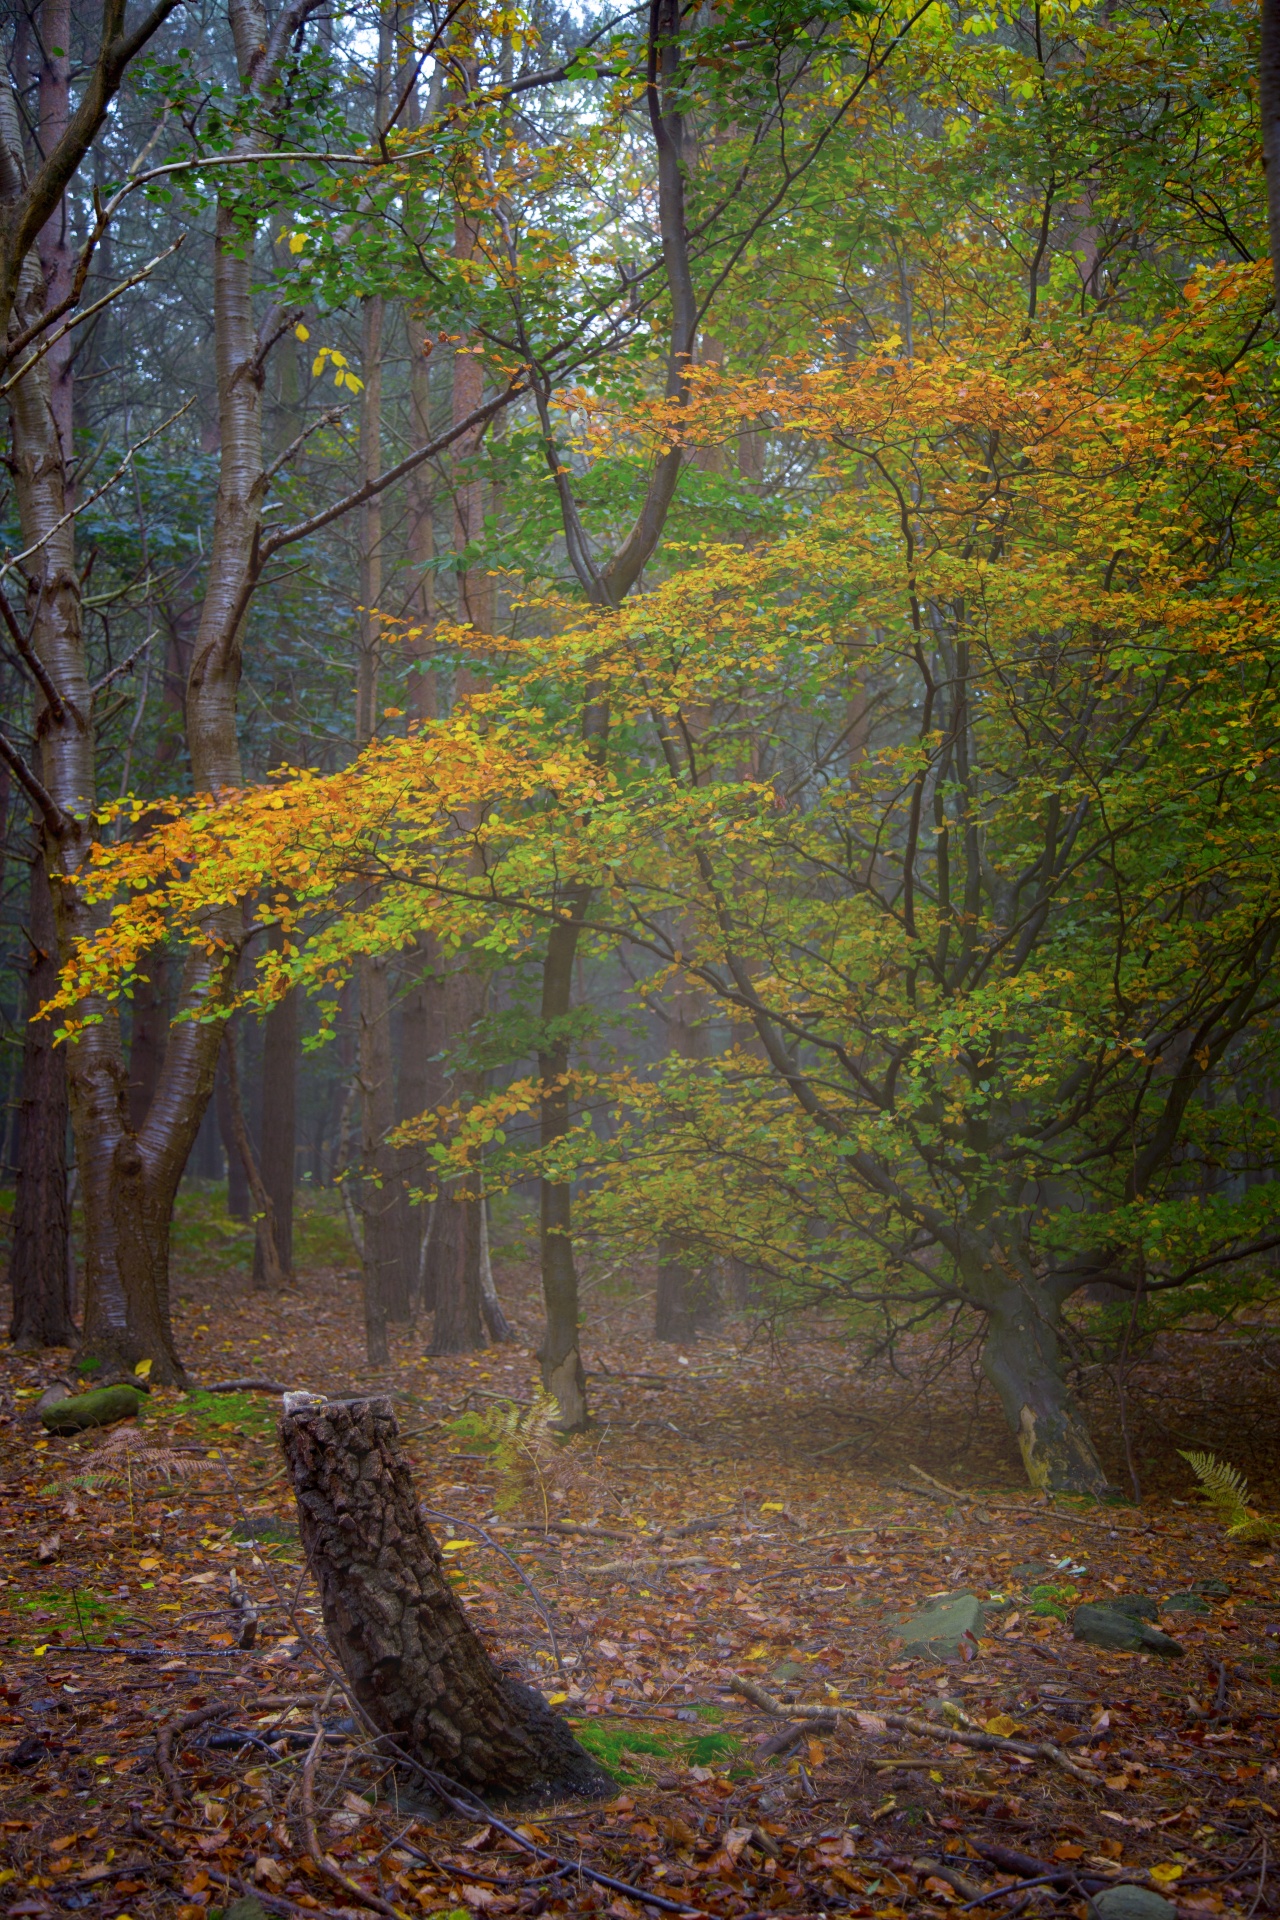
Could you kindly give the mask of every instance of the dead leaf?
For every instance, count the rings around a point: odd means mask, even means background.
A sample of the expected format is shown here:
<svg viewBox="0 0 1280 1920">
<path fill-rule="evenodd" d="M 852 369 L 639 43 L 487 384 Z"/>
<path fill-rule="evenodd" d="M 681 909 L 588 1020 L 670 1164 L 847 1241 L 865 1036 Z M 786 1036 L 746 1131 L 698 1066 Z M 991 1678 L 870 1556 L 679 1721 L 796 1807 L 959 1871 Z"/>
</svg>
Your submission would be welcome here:
<svg viewBox="0 0 1280 1920">
<path fill-rule="evenodd" d="M 60 1535 L 54 1534 L 39 1543 L 36 1550 L 36 1560 L 42 1564 L 47 1563 L 56 1557 L 61 1547 Z"/>
</svg>

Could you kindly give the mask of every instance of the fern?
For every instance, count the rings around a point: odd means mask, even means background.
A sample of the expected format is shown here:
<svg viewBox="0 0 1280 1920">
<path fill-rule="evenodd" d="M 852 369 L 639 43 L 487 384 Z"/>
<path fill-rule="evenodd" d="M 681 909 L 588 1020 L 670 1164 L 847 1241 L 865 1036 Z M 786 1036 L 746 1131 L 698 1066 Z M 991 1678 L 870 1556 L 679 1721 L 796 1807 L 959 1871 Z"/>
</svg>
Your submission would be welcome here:
<svg viewBox="0 0 1280 1920">
<path fill-rule="evenodd" d="M 1181 1457 L 1188 1461 L 1201 1484 L 1200 1490 L 1209 1504 L 1222 1518 L 1228 1538 L 1244 1544 L 1273 1542 L 1280 1537 L 1280 1524 L 1259 1517 L 1249 1508 L 1247 1481 L 1241 1472 L 1209 1453 L 1180 1450 Z"/>
<path fill-rule="evenodd" d="M 560 1411 L 556 1399 L 536 1385 L 529 1405 L 504 1400 L 481 1413 L 465 1414 L 452 1423 L 455 1433 L 488 1445 L 496 1473 L 495 1510 L 502 1514 L 513 1510 L 532 1483 L 538 1492 L 544 1519 L 548 1517 L 547 1471 L 566 1444 L 554 1427 Z"/>
<path fill-rule="evenodd" d="M 203 1451 L 195 1455 L 153 1443 L 135 1428 L 120 1427 L 93 1452 L 89 1471 L 71 1477 L 71 1484 L 87 1488 L 133 1486 L 138 1483 L 169 1481 L 217 1471 L 220 1463 L 204 1456 Z"/>
</svg>

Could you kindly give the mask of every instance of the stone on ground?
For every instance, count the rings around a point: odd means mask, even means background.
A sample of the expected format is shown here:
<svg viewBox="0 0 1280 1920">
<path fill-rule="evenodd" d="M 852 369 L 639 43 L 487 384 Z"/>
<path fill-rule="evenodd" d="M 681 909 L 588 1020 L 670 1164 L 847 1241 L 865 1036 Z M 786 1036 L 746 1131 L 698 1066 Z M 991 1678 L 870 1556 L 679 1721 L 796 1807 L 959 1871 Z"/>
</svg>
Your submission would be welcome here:
<svg viewBox="0 0 1280 1920">
<path fill-rule="evenodd" d="M 1093 1896 L 1089 1906 L 1090 1920 L 1175 1920 L 1177 1909 L 1175 1905 L 1152 1890 L 1134 1886 L 1122 1885 L 1105 1889 Z"/>
<path fill-rule="evenodd" d="M 982 1603 L 972 1594 L 961 1593 L 932 1602 L 919 1613 L 896 1625 L 895 1634 L 904 1641 L 903 1651 L 908 1654 L 938 1659 L 948 1659 L 956 1657 L 966 1636 L 975 1642 L 984 1632 L 985 1612 Z"/>
<path fill-rule="evenodd" d="M 1076 1609 L 1072 1622 L 1073 1638 L 1106 1650 L 1146 1652 L 1172 1658 L 1182 1658 L 1185 1650 L 1180 1644 L 1151 1625 L 1144 1619 L 1114 1604 L 1086 1604 Z"/>
</svg>

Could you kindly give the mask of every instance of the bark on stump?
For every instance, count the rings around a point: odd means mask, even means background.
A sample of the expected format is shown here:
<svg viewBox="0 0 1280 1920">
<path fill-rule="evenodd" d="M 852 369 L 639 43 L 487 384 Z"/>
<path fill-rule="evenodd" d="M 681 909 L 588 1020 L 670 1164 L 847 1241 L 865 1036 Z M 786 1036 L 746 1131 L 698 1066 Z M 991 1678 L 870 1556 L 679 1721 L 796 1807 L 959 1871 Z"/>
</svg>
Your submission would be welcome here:
<svg viewBox="0 0 1280 1920">
<path fill-rule="evenodd" d="M 325 1403 L 293 1395 L 287 1396 L 280 1437 L 296 1493 L 303 1547 L 319 1585 L 327 1634 L 355 1696 L 373 1724 L 411 1758 L 478 1793 L 528 1804 L 570 1796 L 594 1797 L 614 1792 L 614 1784 L 537 1692 L 494 1665 L 449 1584 L 441 1553 L 420 1514 L 389 1399 L 381 1397 Z"/>
</svg>

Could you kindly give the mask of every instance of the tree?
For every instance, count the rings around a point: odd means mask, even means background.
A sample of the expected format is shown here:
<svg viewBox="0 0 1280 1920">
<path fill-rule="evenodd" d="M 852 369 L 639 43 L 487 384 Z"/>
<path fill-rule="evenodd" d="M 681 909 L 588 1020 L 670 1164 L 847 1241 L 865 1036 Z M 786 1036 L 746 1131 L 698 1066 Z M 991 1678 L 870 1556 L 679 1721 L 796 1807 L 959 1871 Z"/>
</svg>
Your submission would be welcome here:
<svg viewBox="0 0 1280 1920">
<path fill-rule="evenodd" d="M 9 1266 L 12 1306 L 9 1336 L 16 1347 L 74 1346 L 77 1336 L 70 1291 L 70 1229 L 67 1178 L 68 1100 L 64 1059 L 53 1045 L 53 1021 L 40 1012 L 56 990 L 58 971 L 53 906 L 43 843 L 38 845 L 31 862 L 28 933 L 30 956 L 23 1042 L 21 1144 Z"/>
</svg>

